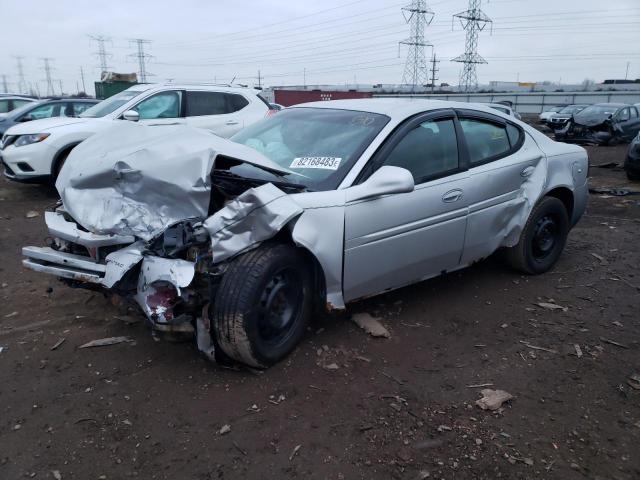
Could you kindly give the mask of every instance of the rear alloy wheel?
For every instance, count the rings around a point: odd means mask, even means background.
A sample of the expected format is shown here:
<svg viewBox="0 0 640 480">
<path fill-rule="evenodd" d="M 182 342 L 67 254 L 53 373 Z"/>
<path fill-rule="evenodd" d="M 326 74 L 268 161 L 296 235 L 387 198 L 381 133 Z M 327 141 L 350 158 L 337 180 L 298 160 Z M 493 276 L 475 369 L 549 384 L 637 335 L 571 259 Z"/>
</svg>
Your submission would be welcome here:
<svg viewBox="0 0 640 480">
<path fill-rule="evenodd" d="M 232 262 L 223 277 L 217 293 L 212 311 L 212 333 L 223 352 L 234 360 L 258 368 L 270 366 L 283 358 L 292 351 L 302 338 L 311 314 L 311 275 L 304 257 L 296 247 L 284 244 L 271 244 L 261 246 L 239 257 Z"/>
<path fill-rule="evenodd" d="M 507 259 L 511 266 L 525 273 L 532 274 L 541 274 L 551 269 L 558 260 L 564 248 L 569 229 L 569 219 L 565 206 L 559 199 L 552 197 L 544 197 L 533 209 L 523 230 L 518 244 L 513 247 L 507 249 L 506 254 Z"/>
</svg>

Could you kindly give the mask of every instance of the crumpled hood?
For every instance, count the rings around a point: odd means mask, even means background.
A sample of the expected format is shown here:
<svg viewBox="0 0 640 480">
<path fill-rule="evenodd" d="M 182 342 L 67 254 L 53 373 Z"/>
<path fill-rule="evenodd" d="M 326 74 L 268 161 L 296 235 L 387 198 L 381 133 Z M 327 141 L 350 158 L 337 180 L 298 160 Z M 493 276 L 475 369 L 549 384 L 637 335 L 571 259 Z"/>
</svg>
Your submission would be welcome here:
<svg viewBox="0 0 640 480">
<path fill-rule="evenodd" d="M 608 114 L 584 114 L 577 113 L 579 114 L 574 115 L 574 122 L 578 124 L 590 127 L 593 126 L 598 125 L 602 123 L 611 116 Z"/>
<path fill-rule="evenodd" d="M 210 175 L 216 156 L 220 154 L 276 171 L 288 172 L 252 149 L 219 137 L 208 131 L 181 125 L 163 125 L 147 126 L 130 122 L 118 122 L 114 127 L 91 137 L 72 150 L 56 182 L 56 186 L 66 210 L 82 227 L 94 233 L 103 234 L 133 235 L 144 240 L 149 240 L 177 221 L 192 218 L 203 218 L 207 217 L 210 198 Z"/>
</svg>

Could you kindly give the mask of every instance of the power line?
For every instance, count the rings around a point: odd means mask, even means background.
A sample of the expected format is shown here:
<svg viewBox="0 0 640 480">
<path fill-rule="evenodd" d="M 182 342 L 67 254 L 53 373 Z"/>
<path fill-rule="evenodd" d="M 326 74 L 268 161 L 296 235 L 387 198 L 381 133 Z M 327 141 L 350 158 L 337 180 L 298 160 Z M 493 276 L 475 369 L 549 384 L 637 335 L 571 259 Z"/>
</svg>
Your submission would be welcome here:
<svg viewBox="0 0 640 480">
<path fill-rule="evenodd" d="M 140 39 L 133 39 L 130 41 L 135 43 L 137 49 L 136 53 L 131 54 L 128 56 L 133 57 L 138 59 L 139 70 L 138 74 L 140 83 L 147 83 L 147 76 L 153 76 L 153 74 L 146 71 L 146 64 L 149 59 L 153 56 L 144 52 L 144 45 L 150 45 L 152 40 Z"/>
<path fill-rule="evenodd" d="M 51 76 L 51 72 L 52 68 L 50 63 L 52 59 L 48 57 L 41 58 L 44 64 L 43 68 L 45 72 L 45 79 L 47 86 L 47 96 L 51 96 L 55 94 L 52 77 Z"/>
<path fill-rule="evenodd" d="M 100 62 L 100 69 L 101 73 L 108 71 L 110 67 L 109 67 L 107 63 L 107 59 L 112 57 L 112 55 L 107 53 L 105 46 L 106 42 L 111 40 L 111 38 L 103 35 L 87 35 L 92 39 L 96 41 L 98 45 L 98 51 L 94 53 L 98 58 Z"/>
<path fill-rule="evenodd" d="M 424 32 L 425 27 L 429 25 L 433 19 L 434 15 L 433 11 L 428 8 L 425 0 L 413 0 L 411 4 L 401 9 L 402 13 L 407 23 L 410 23 L 410 37 L 400 42 L 400 44 L 408 45 L 409 48 L 402 80 L 402 84 L 409 84 L 413 86 L 422 85 L 426 83 L 427 75 L 426 61 L 424 47 L 433 45 L 425 41 Z"/>
<path fill-rule="evenodd" d="M 439 78 L 435 76 L 439 70 L 436 65 L 441 61 L 436 59 L 436 55 L 434 51 L 431 61 L 432 66 L 431 69 L 431 91 L 433 94 L 435 87 L 435 81 Z"/>
<path fill-rule="evenodd" d="M 25 56 L 12 56 L 16 61 L 17 70 L 18 74 L 18 93 L 25 93 L 27 89 L 26 83 L 23 66 L 22 62 Z"/>
<path fill-rule="evenodd" d="M 486 60 L 477 53 L 478 41 L 478 33 L 493 21 L 481 10 L 481 0 L 469 0 L 469 6 L 468 10 L 455 14 L 453 18 L 458 18 L 466 32 L 465 53 L 451 60 L 455 62 L 463 63 L 463 68 L 460 76 L 459 87 L 466 92 L 476 88 L 478 84 L 476 69 L 476 64 L 486 64 Z"/>
<path fill-rule="evenodd" d="M 80 73 L 82 84 L 82 88 L 84 93 L 86 93 L 85 80 L 83 68 L 84 67 L 80 66 Z"/>
</svg>

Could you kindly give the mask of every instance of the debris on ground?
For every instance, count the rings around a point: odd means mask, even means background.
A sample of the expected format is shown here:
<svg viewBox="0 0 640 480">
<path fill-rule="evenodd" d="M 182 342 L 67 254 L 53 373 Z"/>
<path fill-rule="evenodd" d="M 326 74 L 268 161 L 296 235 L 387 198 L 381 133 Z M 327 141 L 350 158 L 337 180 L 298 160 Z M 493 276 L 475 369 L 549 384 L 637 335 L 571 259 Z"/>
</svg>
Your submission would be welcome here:
<svg viewBox="0 0 640 480">
<path fill-rule="evenodd" d="M 591 257 L 592 256 L 598 260 L 602 266 L 605 266 L 609 264 L 609 263 L 604 257 L 600 255 L 595 253 L 591 253 Z"/>
<path fill-rule="evenodd" d="M 352 315 L 352 320 L 362 329 L 369 334 L 374 337 L 378 337 L 389 338 L 390 334 L 386 328 L 382 325 L 380 319 L 372 316 L 367 313 L 357 313 Z"/>
<path fill-rule="evenodd" d="M 337 363 L 332 363 L 327 365 L 326 366 L 325 364 L 324 369 L 333 371 L 339 369 L 339 367 Z"/>
<path fill-rule="evenodd" d="M 0 353 L 4 352 L 2 351 L 7 347 L 1 346 L 0 346 Z"/>
<path fill-rule="evenodd" d="M 561 311 L 566 312 L 568 311 L 568 307 L 562 306 L 555 303 L 549 302 L 539 302 L 535 304 L 542 308 L 550 310 L 563 310 Z"/>
<path fill-rule="evenodd" d="M 5 315 L 4 318 L 10 318 L 15 316 L 19 314 L 18 313 L 17 311 L 14 311 L 10 313 Z"/>
<path fill-rule="evenodd" d="M 630 348 L 628 346 L 610 339 L 604 338 L 605 337 L 600 337 L 600 340 L 605 343 L 606 343 L 622 348 L 626 349 Z"/>
<path fill-rule="evenodd" d="M 39 216 L 40 215 L 39 212 L 35 211 L 36 210 L 30 210 L 32 211 L 28 211 L 25 216 L 27 218 L 34 218 Z"/>
<path fill-rule="evenodd" d="M 615 162 L 611 161 L 613 162 L 608 162 L 597 164 L 590 164 L 589 167 L 596 168 L 607 168 L 607 169 L 619 167 L 619 162 Z"/>
<path fill-rule="evenodd" d="M 292 461 L 293 459 L 298 453 L 302 445 L 299 445 L 295 446 L 292 452 L 292 453 L 289 458 L 289 461 Z"/>
<path fill-rule="evenodd" d="M 505 391 L 501 390 L 483 389 L 480 393 L 484 396 L 475 402 L 477 406 L 484 410 L 496 410 L 500 408 L 504 402 L 511 400 L 513 397 L 511 394 Z"/>
<path fill-rule="evenodd" d="M 60 480 L 62 479 L 62 475 L 61 475 L 60 471 L 56 470 L 52 470 L 52 475 L 55 480 Z"/>
<path fill-rule="evenodd" d="M 86 348 L 108 346 L 128 342 L 132 342 L 131 338 L 127 336 L 120 336 L 118 337 L 111 337 L 100 339 L 94 340 L 77 347 L 81 349 Z"/>
<path fill-rule="evenodd" d="M 631 190 L 622 188 L 589 188 L 590 193 L 618 196 L 636 195 L 640 195 L 640 191 Z"/>
<path fill-rule="evenodd" d="M 231 426 L 227 424 L 224 424 L 219 431 L 220 436 L 221 435 L 224 435 L 230 432 L 231 430 Z"/>
<path fill-rule="evenodd" d="M 632 388 L 636 390 L 640 390 L 640 374 L 636 373 L 632 375 L 631 375 L 628 380 L 627 382 Z"/>
<path fill-rule="evenodd" d="M 581 348 L 579 344 L 574 344 L 574 346 L 576 354 L 577 357 L 580 358 L 583 356 L 583 353 Z"/>
<path fill-rule="evenodd" d="M 557 353 L 557 351 L 552 349 L 547 348 L 534 345 L 531 344 L 525 341 L 521 341 L 518 343 L 520 343 L 531 349 L 536 350 L 545 351 L 551 353 Z"/>
<path fill-rule="evenodd" d="M 58 348 L 66 341 L 66 337 L 64 337 L 54 344 L 50 349 L 52 351 L 56 350 Z"/>
</svg>

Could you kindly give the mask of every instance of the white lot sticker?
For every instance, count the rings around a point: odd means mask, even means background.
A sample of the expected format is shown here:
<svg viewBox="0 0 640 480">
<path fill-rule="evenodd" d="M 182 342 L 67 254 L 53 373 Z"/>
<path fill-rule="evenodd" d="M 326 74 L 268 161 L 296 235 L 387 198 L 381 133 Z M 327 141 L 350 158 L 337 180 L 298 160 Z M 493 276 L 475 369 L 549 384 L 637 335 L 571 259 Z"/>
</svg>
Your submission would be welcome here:
<svg viewBox="0 0 640 480">
<path fill-rule="evenodd" d="M 319 169 L 336 170 L 339 168 L 342 158 L 338 157 L 297 157 L 291 162 L 290 168 L 298 168 Z"/>
</svg>

